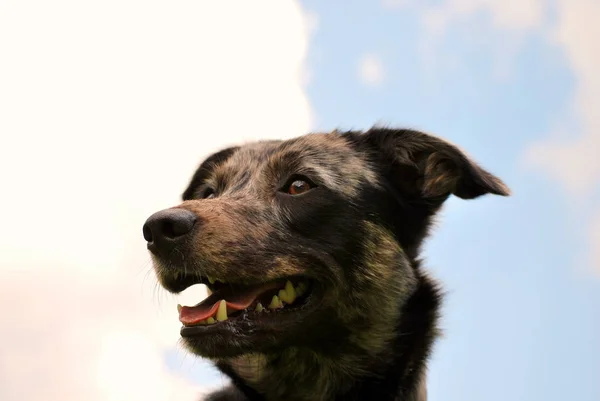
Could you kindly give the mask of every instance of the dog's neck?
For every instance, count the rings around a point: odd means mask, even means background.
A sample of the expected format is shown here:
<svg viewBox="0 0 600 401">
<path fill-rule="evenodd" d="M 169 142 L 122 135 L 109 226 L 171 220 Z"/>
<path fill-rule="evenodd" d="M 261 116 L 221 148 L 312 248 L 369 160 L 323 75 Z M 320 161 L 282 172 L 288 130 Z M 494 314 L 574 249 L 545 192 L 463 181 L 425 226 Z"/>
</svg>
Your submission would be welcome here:
<svg viewBox="0 0 600 401">
<path fill-rule="evenodd" d="M 294 401 L 317 400 L 328 400 L 333 398 L 327 394 L 335 393 L 336 389 L 329 387 L 329 380 L 339 383 L 343 388 L 337 390 L 343 390 L 344 394 L 349 394 L 352 390 L 352 383 L 356 380 L 349 376 L 341 380 L 335 366 L 335 361 L 327 361 L 327 363 L 317 363 L 309 367 L 305 375 L 298 375 L 298 371 L 293 375 L 283 377 L 278 372 L 278 364 L 270 366 L 265 355 L 259 354 L 241 356 L 230 360 L 229 364 L 238 377 L 267 400 L 290 400 Z M 423 371 L 413 391 L 400 398 L 396 395 L 392 395 L 388 400 L 415 401 L 427 401 L 426 375 Z M 284 387 L 276 385 L 291 381 L 296 381 L 291 395 L 287 394 L 288 390 Z M 299 365 L 297 357 L 285 358 L 280 359 L 280 364 L 289 363 Z M 323 395 L 323 398 L 315 397 L 314 394 Z M 278 392 L 286 395 L 278 396 Z"/>
<path fill-rule="evenodd" d="M 354 347 L 326 356 L 308 349 L 289 348 L 275 355 L 247 354 L 221 362 L 216 365 L 232 379 L 234 383 L 246 396 L 248 400 L 275 401 L 334 401 L 340 400 L 354 401 L 375 399 L 381 401 L 426 401 L 425 366 L 431 347 L 437 335 L 436 323 L 439 303 L 439 295 L 435 286 L 425 277 L 420 277 L 419 286 L 402 309 L 400 321 L 395 330 L 395 335 L 380 355 L 370 355 L 364 350 Z"/>
<path fill-rule="evenodd" d="M 352 372 L 346 372 L 339 367 L 346 363 L 322 356 L 307 349 L 290 348 L 280 353 L 271 355 L 257 354 L 245 355 L 229 360 L 229 366 L 244 383 L 261 395 L 268 401 L 278 401 L 283 400 L 302 401 L 326 399 L 331 399 L 330 394 L 346 392 L 350 389 L 352 380 Z M 349 356 L 340 354 L 340 359 Z"/>
</svg>

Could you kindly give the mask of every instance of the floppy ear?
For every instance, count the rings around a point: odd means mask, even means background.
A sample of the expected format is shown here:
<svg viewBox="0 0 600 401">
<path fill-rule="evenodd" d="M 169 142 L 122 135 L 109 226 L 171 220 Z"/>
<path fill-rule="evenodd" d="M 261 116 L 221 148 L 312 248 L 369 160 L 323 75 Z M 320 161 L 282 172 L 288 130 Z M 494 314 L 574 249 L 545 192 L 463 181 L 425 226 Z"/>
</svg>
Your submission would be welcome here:
<svg viewBox="0 0 600 401">
<path fill-rule="evenodd" d="M 437 137 L 413 130 L 399 130 L 383 128 L 374 128 L 364 133 L 364 138 L 376 151 L 394 184 L 404 192 L 408 194 L 427 199 L 444 198 L 452 194 L 464 199 L 472 199 L 488 193 L 505 196 L 510 194 L 509 188 L 498 178 L 480 167 L 455 146 Z"/>
</svg>

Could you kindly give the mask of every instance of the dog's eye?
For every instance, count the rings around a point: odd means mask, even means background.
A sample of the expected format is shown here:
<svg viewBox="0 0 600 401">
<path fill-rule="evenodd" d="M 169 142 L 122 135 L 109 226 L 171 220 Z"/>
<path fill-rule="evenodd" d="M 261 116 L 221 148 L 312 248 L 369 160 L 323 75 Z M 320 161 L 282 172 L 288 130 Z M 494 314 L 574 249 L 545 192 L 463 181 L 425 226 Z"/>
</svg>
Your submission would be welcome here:
<svg viewBox="0 0 600 401">
<path fill-rule="evenodd" d="M 311 184 L 310 184 L 306 181 L 298 179 L 298 180 L 293 181 L 289 186 L 287 192 L 292 195 L 298 195 L 304 193 L 308 191 L 312 188 Z"/>
<path fill-rule="evenodd" d="M 213 189 L 211 188 L 205 188 L 201 193 L 200 198 L 203 199 L 210 199 L 215 197 L 215 193 Z"/>
</svg>

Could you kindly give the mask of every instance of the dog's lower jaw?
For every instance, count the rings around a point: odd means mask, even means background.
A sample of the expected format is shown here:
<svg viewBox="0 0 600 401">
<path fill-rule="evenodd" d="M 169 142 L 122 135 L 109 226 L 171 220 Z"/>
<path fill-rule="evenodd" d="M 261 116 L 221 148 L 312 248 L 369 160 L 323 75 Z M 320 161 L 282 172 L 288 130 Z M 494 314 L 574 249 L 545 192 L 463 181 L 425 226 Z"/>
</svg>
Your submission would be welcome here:
<svg viewBox="0 0 600 401">
<path fill-rule="evenodd" d="M 441 297 L 435 284 L 417 271 L 419 283 L 415 291 L 402 308 L 400 321 L 396 327 L 394 336 L 384 350 L 377 355 L 356 348 L 326 355 L 307 349 L 289 348 L 275 355 L 249 354 L 234 358 L 221 360 L 216 364 L 219 369 L 230 377 L 241 398 L 250 401 L 278 401 L 282 400 L 299 401 L 364 401 L 368 400 L 389 401 L 426 401 L 427 395 L 425 384 L 425 366 L 434 341 L 438 334 L 437 327 L 438 309 Z"/>
</svg>

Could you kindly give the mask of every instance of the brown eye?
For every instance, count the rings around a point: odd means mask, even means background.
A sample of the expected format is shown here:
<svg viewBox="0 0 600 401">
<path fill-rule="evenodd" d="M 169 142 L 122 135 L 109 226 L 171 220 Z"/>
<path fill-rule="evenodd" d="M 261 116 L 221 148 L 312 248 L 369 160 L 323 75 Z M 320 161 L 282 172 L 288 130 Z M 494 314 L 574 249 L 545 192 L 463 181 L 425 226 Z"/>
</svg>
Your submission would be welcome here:
<svg viewBox="0 0 600 401">
<path fill-rule="evenodd" d="M 292 182 L 289 187 L 288 189 L 288 193 L 292 195 L 298 195 L 304 193 L 308 191 L 312 188 L 310 184 L 308 182 L 301 180 L 297 180 L 293 182 Z"/>
<path fill-rule="evenodd" d="M 210 199 L 215 197 L 214 189 L 213 191 L 211 188 L 207 188 L 202 194 L 201 197 L 201 199 Z"/>
</svg>

